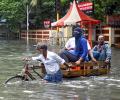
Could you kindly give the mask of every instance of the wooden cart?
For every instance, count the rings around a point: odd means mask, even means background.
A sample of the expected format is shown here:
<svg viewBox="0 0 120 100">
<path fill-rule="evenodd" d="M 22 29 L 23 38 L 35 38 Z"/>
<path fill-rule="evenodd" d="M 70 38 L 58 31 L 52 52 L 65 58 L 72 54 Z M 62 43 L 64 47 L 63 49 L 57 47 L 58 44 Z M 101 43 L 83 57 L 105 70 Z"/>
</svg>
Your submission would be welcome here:
<svg viewBox="0 0 120 100">
<path fill-rule="evenodd" d="M 80 66 L 75 66 L 75 64 L 73 63 L 69 63 L 73 65 L 69 68 L 65 69 L 64 66 L 61 66 L 61 69 L 64 77 L 66 78 L 70 78 L 84 76 L 91 76 L 104 75 L 109 73 L 110 69 L 110 64 L 107 64 L 102 61 L 98 61 L 98 63 L 96 63 L 89 61 L 91 62 L 85 62 L 79 65 Z"/>
</svg>

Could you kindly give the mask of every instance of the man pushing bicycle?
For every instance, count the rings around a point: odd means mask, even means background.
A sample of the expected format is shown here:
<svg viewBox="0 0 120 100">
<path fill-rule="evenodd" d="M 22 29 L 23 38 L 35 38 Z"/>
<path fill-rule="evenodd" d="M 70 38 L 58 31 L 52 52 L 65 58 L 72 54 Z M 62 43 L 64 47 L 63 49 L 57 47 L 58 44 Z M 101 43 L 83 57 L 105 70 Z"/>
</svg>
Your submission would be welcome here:
<svg viewBox="0 0 120 100">
<path fill-rule="evenodd" d="M 43 63 L 45 67 L 46 73 L 45 77 L 43 79 L 47 82 L 53 82 L 57 83 L 62 81 L 63 76 L 60 69 L 60 65 L 64 65 L 68 67 L 70 66 L 65 62 L 64 58 L 63 60 L 60 56 L 57 56 L 59 55 L 53 52 L 49 51 L 48 52 L 47 45 L 46 44 L 42 44 L 38 43 L 36 46 L 36 50 L 38 50 L 39 54 L 38 56 L 29 58 L 25 58 L 25 60 L 39 60 L 43 62 L 41 63 Z"/>
</svg>

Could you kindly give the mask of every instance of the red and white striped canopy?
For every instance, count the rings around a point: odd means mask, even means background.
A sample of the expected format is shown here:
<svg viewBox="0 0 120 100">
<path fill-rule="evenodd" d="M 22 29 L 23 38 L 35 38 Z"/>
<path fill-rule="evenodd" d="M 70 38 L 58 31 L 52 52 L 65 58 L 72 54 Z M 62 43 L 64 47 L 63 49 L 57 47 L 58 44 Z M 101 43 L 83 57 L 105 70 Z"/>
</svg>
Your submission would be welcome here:
<svg viewBox="0 0 120 100">
<path fill-rule="evenodd" d="M 81 11 L 79 9 L 75 0 L 74 0 L 72 6 L 71 4 L 70 8 L 67 13 L 64 17 L 55 22 L 51 23 L 51 26 L 61 26 L 72 25 L 76 25 L 76 23 L 81 22 L 85 24 L 89 24 L 89 23 L 93 24 L 97 24 L 101 22 L 98 20 L 96 20 L 90 17 Z"/>
</svg>

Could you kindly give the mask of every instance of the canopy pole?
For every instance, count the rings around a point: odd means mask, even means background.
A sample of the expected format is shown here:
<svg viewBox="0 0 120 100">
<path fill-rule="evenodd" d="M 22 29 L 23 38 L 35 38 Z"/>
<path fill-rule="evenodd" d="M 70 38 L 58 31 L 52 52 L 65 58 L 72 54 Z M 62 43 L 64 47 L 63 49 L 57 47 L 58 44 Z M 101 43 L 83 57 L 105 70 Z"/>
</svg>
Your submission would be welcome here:
<svg viewBox="0 0 120 100">
<path fill-rule="evenodd" d="M 89 22 L 88 33 L 88 38 L 91 48 L 92 46 L 92 32 L 93 32 L 92 28 L 92 24 L 90 23 Z"/>
<path fill-rule="evenodd" d="M 57 27 L 57 39 L 56 44 L 59 45 L 59 34 L 58 36 L 59 32 L 59 27 Z M 57 10 L 57 22 L 59 19 L 59 12 Z"/>
<path fill-rule="evenodd" d="M 29 46 L 29 14 L 28 7 L 28 3 L 27 6 L 27 37 L 26 35 L 27 41 L 27 46 Z"/>
</svg>

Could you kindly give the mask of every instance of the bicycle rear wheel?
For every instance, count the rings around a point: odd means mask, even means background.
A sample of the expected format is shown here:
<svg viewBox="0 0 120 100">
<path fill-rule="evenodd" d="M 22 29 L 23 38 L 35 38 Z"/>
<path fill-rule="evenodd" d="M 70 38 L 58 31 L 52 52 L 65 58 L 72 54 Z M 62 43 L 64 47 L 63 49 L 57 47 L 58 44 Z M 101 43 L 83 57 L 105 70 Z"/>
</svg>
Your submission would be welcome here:
<svg viewBox="0 0 120 100">
<path fill-rule="evenodd" d="M 14 76 L 13 76 L 6 80 L 5 83 L 6 84 L 17 84 L 21 82 L 25 79 L 24 76 L 18 75 Z"/>
</svg>

